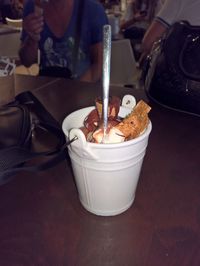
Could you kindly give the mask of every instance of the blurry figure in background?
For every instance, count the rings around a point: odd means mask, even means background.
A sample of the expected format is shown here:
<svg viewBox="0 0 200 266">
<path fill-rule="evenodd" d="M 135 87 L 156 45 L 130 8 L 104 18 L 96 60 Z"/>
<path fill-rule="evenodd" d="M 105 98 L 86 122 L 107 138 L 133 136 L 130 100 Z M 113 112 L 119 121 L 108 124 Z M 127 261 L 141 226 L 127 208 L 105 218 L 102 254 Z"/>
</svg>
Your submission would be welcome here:
<svg viewBox="0 0 200 266">
<path fill-rule="evenodd" d="M 137 61 L 140 57 L 141 53 L 141 43 L 145 33 L 149 26 L 156 13 L 157 13 L 163 0 L 131 0 L 133 1 L 129 2 L 121 24 L 121 30 L 123 33 L 124 37 L 129 39 L 132 40 L 132 45 L 136 59 Z"/>
<path fill-rule="evenodd" d="M 140 55 L 140 49 L 141 41 L 145 33 L 146 29 L 148 25 L 147 18 L 147 9 L 146 11 L 147 6 L 146 3 L 142 3 L 141 1 L 137 0 L 133 0 L 130 2 L 128 2 L 125 12 L 122 18 L 121 23 L 120 29 L 125 39 L 130 39 L 132 47 L 136 61 L 139 59 Z"/>
<path fill-rule="evenodd" d="M 1 12 L 2 21 L 5 25 L 6 23 L 6 17 L 10 18 L 11 19 L 17 19 L 22 18 L 23 8 L 23 3 L 20 2 L 22 1 L 16 0 L 0 0 L 0 4 Z"/>
<path fill-rule="evenodd" d="M 192 25 L 200 25 L 200 18 L 199 14 L 200 8 L 200 0 L 165 0 L 161 9 L 155 17 L 144 36 L 142 43 L 141 50 L 142 48 L 142 54 L 139 61 L 141 66 L 144 63 L 145 59 L 150 52 L 154 43 L 158 40 L 164 35 L 171 25 L 175 23 L 176 22 L 183 20 L 188 22 Z"/>
<path fill-rule="evenodd" d="M 156 4 L 155 5 L 154 9 L 152 13 L 153 13 L 152 19 L 156 16 L 163 6 L 166 0 L 157 0 Z"/>
<path fill-rule="evenodd" d="M 118 5 L 120 4 L 120 0 L 98 0 L 103 6 L 105 9 L 110 9 L 113 7 L 111 6 Z"/>
<path fill-rule="evenodd" d="M 98 1 L 90 0 L 57 0 L 41 1 L 42 12 L 37 12 L 35 9 L 35 4 L 33 0 L 26 0 L 24 4 L 24 10 L 23 29 L 21 39 L 22 43 L 19 53 L 22 64 L 28 67 L 37 62 L 38 56 L 38 48 L 40 52 L 39 66 L 41 75 L 48 75 L 61 76 L 70 78 L 72 76 L 83 81 L 95 82 L 100 80 L 102 71 L 102 50 L 103 26 L 108 23 L 106 15 L 102 5 Z M 76 69 L 74 72 L 74 52 L 77 39 L 79 39 L 79 44 L 76 57 Z M 77 27 L 79 27 L 79 36 L 77 36 Z"/>
<path fill-rule="evenodd" d="M 13 17 L 12 11 L 11 0 L 2 0 L 0 1 L 1 13 L 2 21 L 5 25 L 6 23 L 6 19 L 4 18 L 9 17 L 9 18 Z"/>
<path fill-rule="evenodd" d="M 143 36 L 147 27 L 147 7 L 146 3 L 142 3 L 137 0 L 132 0 L 132 1 L 128 3 L 126 10 L 122 19 L 120 28 L 123 33 L 125 38 L 134 39 L 141 39 Z"/>
</svg>

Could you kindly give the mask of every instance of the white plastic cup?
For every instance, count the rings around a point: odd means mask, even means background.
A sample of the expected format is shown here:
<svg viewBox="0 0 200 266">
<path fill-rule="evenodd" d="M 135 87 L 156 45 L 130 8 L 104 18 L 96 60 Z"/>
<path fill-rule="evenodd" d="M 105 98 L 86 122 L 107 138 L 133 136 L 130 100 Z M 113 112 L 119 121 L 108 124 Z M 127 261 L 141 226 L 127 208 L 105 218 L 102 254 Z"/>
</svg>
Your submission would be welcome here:
<svg viewBox="0 0 200 266">
<path fill-rule="evenodd" d="M 68 140 L 75 136 L 79 137 L 76 141 L 72 142 L 68 149 L 80 201 L 86 210 L 94 214 L 104 216 L 111 216 L 119 214 L 128 209 L 133 203 L 142 165 L 145 154 L 149 136 L 152 128 L 151 121 L 143 134 L 135 139 L 120 143 L 110 144 L 99 144 L 87 142 L 83 133 L 79 128 L 83 125 L 84 118 L 96 107 L 87 107 L 74 112 L 67 116 L 63 122 L 63 130 Z M 119 115 L 124 118 L 129 112 L 130 114 L 131 109 L 123 106 L 121 106 Z"/>
</svg>

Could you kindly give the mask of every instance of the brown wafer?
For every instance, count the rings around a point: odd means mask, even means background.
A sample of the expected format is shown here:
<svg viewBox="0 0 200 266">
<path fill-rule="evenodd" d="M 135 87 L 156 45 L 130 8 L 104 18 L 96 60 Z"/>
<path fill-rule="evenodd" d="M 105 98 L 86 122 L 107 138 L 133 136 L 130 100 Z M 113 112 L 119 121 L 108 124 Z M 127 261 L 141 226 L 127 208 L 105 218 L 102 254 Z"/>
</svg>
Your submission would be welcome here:
<svg viewBox="0 0 200 266">
<path fill-rule="evenodd" d="M 151 107 L 142 100 L 138 102 L 138 103 L 133 110 L 127 117 L 123 119 L 123 121 L 119 123 L 116 127 L 116 128 L 120 130 L 125 137 L 126 141 L 127 140 L 135 138 L 141 134 L 146 128 L 149 122 L 148 114 L 151 109 Z"/>
</svg>

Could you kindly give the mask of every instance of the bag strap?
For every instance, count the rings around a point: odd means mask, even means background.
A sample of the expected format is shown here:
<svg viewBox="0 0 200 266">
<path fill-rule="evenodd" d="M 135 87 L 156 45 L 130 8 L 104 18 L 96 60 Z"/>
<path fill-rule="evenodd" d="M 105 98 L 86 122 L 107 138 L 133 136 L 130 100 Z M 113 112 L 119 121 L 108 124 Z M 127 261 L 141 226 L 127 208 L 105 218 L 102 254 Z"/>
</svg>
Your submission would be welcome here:
<svg viewBox="0 0 200 266">
<path fill-rule="evenodd" d="M 76 139 L 75 138 L 66 143 L 65 136 L 59 124 L 40 102 L 30 91 L 26 91 L 16 96 L 16 101 L 7 105 L 7 106 L 11 106 L 19 104 L 25 105 L 35 113 L 38 119 L 37 122 L 33 121 L 35 127 L 43 128 L 55 136 L 60 141 L 55 149 L 42 152 L 35 152 L 25 148 L 18 146 L 14 146 L 1 150 L 0 151 L 0 185 L 4 184 L 10 180 L 11 176 L 20 171 L 27 171 L 36 172 L 44 170 L 54 166 L 63 160 L 67 157 L 67 146 Z M 36 158 L 41 158 L 45 159 L 44 162 L 37 165 L 22 165 Z"/>
<path fill-rule="evenodd" d="M 28 150 L 17 146 L 18 147 L 11 147 L 0 151 L 0 185 L 2 185 L 6 183 L 11 180 L 13 175 L 18 173 L 19 172 L 23 171 L 34 172 L 43 171 L 48 169 L 56 165 L 60 162 L 67 158 L 67 146 L 75 140 L 75 137 L 68 142 L 66 142 L 63 146 L 58 152 L 53 155 L 52 155 L 48 152 L 43 152 L 39 153 L 35 152 L 32 152 Z M 37 165 L 21 166 L 25 163 L 27 163 L 32 160 L 36 158 L 46 158 L 44 157 L 48 158 L 44 162 Z"/>
<path fill-rule="evenodd" d="M 61 129 L 60 125 L 55 119 L 47 110 L 37 98 L 29 91 L 25 91 L 20 94 L 17 95 L 15 99 L 18 104 L 26 105 L 30 112 L 30 115 L 32 110 L 32 113 L 36 114 L 36 118 L 35 119 L 32 115 L 32 127 L 39 127 L 44 128 L 48 131 L 55 135 L 59 141 L 59 149 L 65 142 L 65 136 Z"/>
</svg>

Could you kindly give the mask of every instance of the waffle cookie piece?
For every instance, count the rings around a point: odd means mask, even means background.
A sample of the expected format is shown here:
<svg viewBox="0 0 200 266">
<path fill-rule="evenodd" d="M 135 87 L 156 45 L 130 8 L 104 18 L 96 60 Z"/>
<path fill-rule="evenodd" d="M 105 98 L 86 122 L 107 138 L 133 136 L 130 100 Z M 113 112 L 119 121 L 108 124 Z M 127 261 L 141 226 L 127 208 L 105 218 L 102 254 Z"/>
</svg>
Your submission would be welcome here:
<svg viewBox="0 0 200 266">
<path fill-rule="evenodd" d="M 119 123 L 116 127 L 122 134 L 125 138 L 125 140 L 129 140 L 137 137 L 142 133 L 143 133 L 146 128 L 147 127 L 149 122 L 148 113 L 150 112 L 151 108 L 149 105 L 142 100 L 137 104 L 129 115 L 123 119 L 123 121 Z"/>
</svg>

